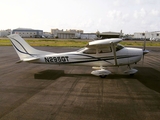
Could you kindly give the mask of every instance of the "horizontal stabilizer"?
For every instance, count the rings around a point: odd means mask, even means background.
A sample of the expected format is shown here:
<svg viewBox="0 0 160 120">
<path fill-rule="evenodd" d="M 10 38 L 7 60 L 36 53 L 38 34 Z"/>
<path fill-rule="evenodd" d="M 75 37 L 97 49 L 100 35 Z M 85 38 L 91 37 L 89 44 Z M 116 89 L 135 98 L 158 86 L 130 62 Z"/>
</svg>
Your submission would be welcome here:
<svg viewBox="0 0 160 120">
<path fill-rule="evenodd" d="M 40 59 L 35 57 L 31 57 L 29 58 L 25 58 L 22 60 L 17 61 L 16 63 L 20 63 L 24 61 L 25 62 L 29 62 L 34 61 Z"/>
<path fill-rule="evenodd" d="M 40 59 L 39 58 L 33 57 L 29 58 L 24 58 L 23 61 L 28 62 L 36 60 Z"/>
</svg>

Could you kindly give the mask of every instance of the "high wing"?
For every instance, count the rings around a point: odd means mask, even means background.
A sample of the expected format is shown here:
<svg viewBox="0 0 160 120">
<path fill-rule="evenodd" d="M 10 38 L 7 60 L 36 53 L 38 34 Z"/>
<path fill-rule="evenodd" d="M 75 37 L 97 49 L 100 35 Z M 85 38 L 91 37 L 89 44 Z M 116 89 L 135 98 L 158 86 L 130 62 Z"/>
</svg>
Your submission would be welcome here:
<svg viewBox="0 0 160 120">
<path fill-rule="evenodd" d="M 113 64 L 117 66 L 118 65 L 117 62 L 116 47 L 117 44 L 123 40 L 120 38 L 113 38 L 111 39 L 98 40 L 89 42 L 89 44 L 85 47 L 92 48 L 100 48 L 111 47 L 111 48 L 114 56 L 115 64 Z"/>
<path fill-rule="evenodd" d="M 110 39 L 98 40 L 89 42 L 87 46 L 86 47 L 90 48 L 95 47 L 99 47 L 97 48 L 104 46 L 109 46 L 113 43 L 114 44 L 116 44 L 122 41 L 122 39 L 120 38 L 114 38 Z"/>
</svg>

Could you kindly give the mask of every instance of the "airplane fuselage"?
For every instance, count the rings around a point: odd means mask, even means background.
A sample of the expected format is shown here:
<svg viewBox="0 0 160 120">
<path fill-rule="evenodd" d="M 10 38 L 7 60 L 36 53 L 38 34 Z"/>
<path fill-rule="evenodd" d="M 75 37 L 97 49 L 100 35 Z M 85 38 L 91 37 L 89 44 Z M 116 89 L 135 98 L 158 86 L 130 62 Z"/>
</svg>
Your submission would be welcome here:
<svg viewBox="0 0 160 120">
<path fill-rule="evenodd" d="M 32 62 L 36 63 L 53 64 L 65 64 L 76 65 L 99 66 L 115 66 L 115 61 L 114 56 L 112 52 L 99 54 L 100 53 L 92 54 L 84 54 L 83 51 L 75 51 L 75 52 L 57 53 L 55 53 L 42 56 L 44 55 L 40 55 L 39 57 L 38 53 L 36 56 L 40 58 L 39 60 L 31 61 Z M 143 53 L 142 49 L 136 48 L 130 48 L 124 47 L 124 48 L 116 52 L 117 56 L 117 66 L 126 65 L 136 63 L 141 59 Z"/>
</svg>

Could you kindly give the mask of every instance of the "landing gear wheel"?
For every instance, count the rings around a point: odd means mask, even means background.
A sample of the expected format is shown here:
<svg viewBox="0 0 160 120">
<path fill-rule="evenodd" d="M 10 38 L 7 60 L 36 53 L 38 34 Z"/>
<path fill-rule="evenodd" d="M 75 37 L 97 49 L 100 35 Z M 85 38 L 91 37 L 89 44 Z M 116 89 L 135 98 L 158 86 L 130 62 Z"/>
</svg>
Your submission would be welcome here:
<svg viewBox="0 0 160 120">
<path fill-rule="evenodd" d="M 106 78 L 107 75 L 100 75 L 101 78 Z"/>
</svg>

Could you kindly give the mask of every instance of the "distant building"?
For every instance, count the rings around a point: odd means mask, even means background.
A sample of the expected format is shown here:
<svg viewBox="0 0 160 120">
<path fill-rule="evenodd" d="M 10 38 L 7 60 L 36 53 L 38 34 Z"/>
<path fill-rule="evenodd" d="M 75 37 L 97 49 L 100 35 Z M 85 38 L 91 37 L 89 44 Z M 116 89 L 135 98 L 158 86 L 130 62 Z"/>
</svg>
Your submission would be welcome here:
<svg viewBox="0 0 160 120">
<path fill-rule="evenodd" d="M 60 30 L 56 28 L 57 29 L 51 29 L 51 34 L 56 38 L 57 37 L 57 33 L 62 32 L 63 32 L 63 28 L 62 30 Z"/>
<path fill-rule="evenodd" d="M 134 35 L 132 34 L 127 34 L 123 36 L 123 40 L 134 40 Z"/>
<path fill-rule="evenodd" d="M 43 30 L 37 30 L 25 28 L 16 28 L 18 29 L 14 29 L 12 32 L 12 34 L 18 34 L 22 37 L 29 38 L 41 38 L 43 35 Z"/>
<path fill-rule="evenodd" d="M 78 33 L 82 34 L 80 33 L 83 33 L 83 30 L 70 29 L 65 31 L 62 29 L 63 30 L 55 29 L 51 29 L 51 34 L 56 38 L 65 39 L 69 39 L 76 38 L 76 34 Z"/>
<path fill-rule="evenodd" d="M 134 38 L 137 39 L 143 39 L 144 38 L 152 40 L 160 40 L 160 31 L 154 31 L 152 32 L 141 32 L 137 33 L 139 32 L 135 33 L 134 34 Z"/>
<path fill-rule="evenodd" d="M 80 39 L 87 39 L 91 40 L 94 39 L 92 40 L 97 39 L 97 37 L 96 33 L 83 33 L 81 34 L 80 35 Z"/>
<path fill-rule="evenodd" d="M 64 31 L 66 32 L 58 32 L 57 34 L 57 38 L 64 39 L 70 39 L 75 38 L 75 33 L 74 32 L 70 32 Z"/>
<path fill-rule="evenodd" d="M 100 37 L 103 39 L 108 38 L 119 38 L 123 36 L 122 30 L 121 32 L 104 32 L 100 33 Z"/>
<path fill-rule="evenodd" d="M 11 34 L 11 29 L 6 29 L 8 30 L 0 30 L 0 37 L 6 37 Z"/>
</svg>

